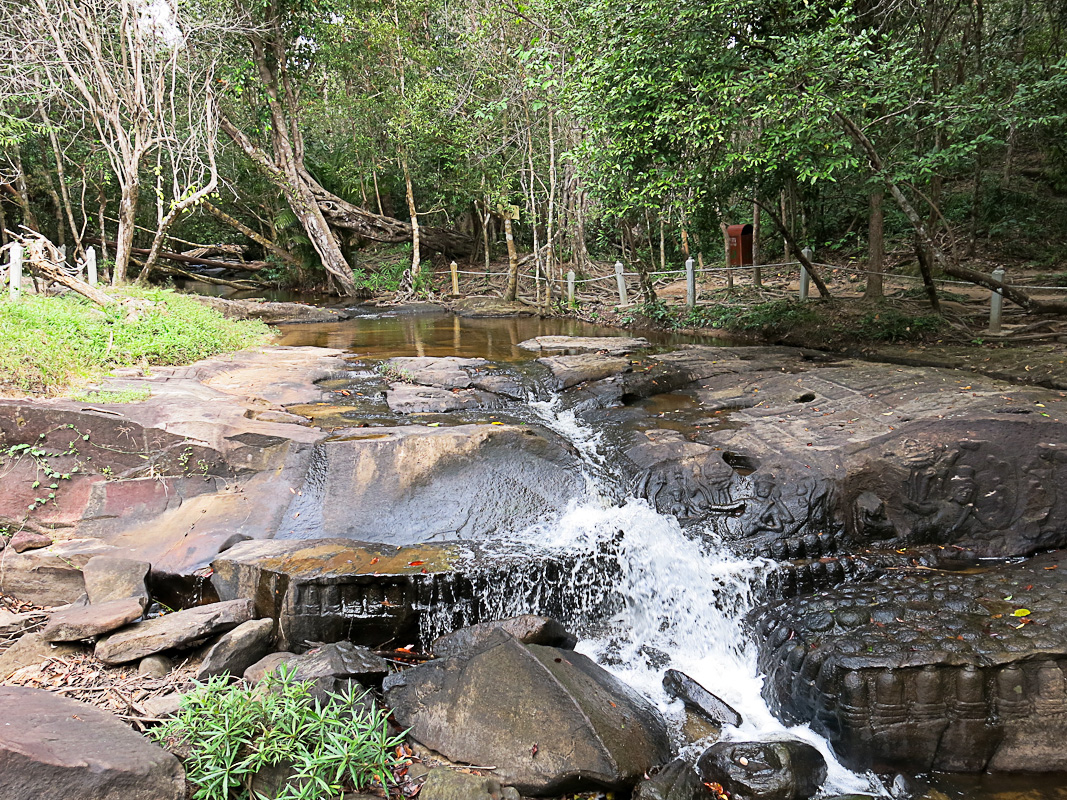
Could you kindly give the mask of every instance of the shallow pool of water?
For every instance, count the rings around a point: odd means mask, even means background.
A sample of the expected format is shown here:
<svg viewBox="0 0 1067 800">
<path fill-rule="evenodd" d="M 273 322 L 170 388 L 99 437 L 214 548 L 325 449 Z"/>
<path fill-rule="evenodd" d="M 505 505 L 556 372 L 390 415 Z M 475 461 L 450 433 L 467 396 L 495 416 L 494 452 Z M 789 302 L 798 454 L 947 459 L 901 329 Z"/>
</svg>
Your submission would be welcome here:
<svg viewBox="0 0 1067 800">
<path fill-rule="evenodd" d="M 485 358 L 498 361 L 520 361 L 535 358 L 542 354 L 518 348 L 518 343 L 540 336 L 623 336 L 618 329 L 587 323 L 570 318 L 462 318 L 433 306 L 392 310 L 367 307 L 353 309 L 358 316 L 344 322 L 279 325 L 279 344 L 291 346 L 314 346 L 344 349 L 369 358 L 382 358 L 407 356 Z M 653 345 L 664 346 L 705 341 L 694 337 L 676 335 L 657 331 L 643 331 L 632 335 L 645 336 Z"/>
</svg>

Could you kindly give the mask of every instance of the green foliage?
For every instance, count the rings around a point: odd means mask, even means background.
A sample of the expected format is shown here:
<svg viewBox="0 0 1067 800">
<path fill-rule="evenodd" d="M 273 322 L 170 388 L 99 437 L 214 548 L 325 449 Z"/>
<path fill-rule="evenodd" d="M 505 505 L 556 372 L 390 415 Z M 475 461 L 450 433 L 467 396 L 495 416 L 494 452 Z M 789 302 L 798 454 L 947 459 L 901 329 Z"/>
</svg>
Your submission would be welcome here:
<svg viewBox="0 0 1067 800">
<path fill-rule="evenodd" d="M 855 326 L 844 332 L 854 335 L 858 339 L 868 341 L 890 342 L 919 340 L 938 332 L 944 323 L 943 319 L 936 315 L 910 315 L 888 306 L 874 312 L 867 313 L 858 320 Z"/>
<path fill-rule="evenodd" d="M 72 392 L 70 397 L 76 401 L 106 404 L 120 404 L 138 402 L 142 401 L 151 396 L 151 390 L 145 385 L 144 387 L 122 389 L 118 390 L 102 389 L 89 389 Z"/>
<path fill-rule="evenodd" d="M 800 324 L 814 322 L 817 318 L 817 313 L 810 303 L 801 303 L 797 301 L 786 299 L 750 305 L 728 304 L 724 303 L 712 305 L 698 306 L 691 311 L 685 321 L 687 325 L 694 327 L 708 327 L 743 332 L 761 331 L 765 333 L 782 331 Z"/>
<path fill-rule="evenodd" d="M 386 711 L 371 709 L 366 692 L 358 697 L 347 691 L 332 696 L 324 705 L 311 694 L 312 681 L 296 681 L 283 667 L 256 686 L 229 683 L 228 676 L 218 676 L 183 698 L 177 717 L 152 732 L 155 739 L 173 746 L 189 748 L 185 761 L 186 777 L 196 788 L 193 800 L 246 800 L 252 778 L 261 768 L 289 766 L 289 774 L 278 800 L 322 800 L 341 797 L 347 790 L 362 790 L 375 783 L 387 789 L 396 760 L 393 752 L 403 739 L 389 735 Z"/>
<path fill-rule="evenodd" d="M 149 301 L 134 314 L 126 307 L 100 308 L 72 292 L 60 297 L 23 296 L 19 301 L 0 300 L 0 386 L 24 392 L 56 394 L 68 386 L 97 377 L 109 369 L 138 365 L 182 365 L 226 351 L 238 350 L 266 340 L 270 330 L 262 323 L 223 319 L 222 315 L 189 297 L 171 291 L 127 289 L 122 296 Z"/>
</svg>

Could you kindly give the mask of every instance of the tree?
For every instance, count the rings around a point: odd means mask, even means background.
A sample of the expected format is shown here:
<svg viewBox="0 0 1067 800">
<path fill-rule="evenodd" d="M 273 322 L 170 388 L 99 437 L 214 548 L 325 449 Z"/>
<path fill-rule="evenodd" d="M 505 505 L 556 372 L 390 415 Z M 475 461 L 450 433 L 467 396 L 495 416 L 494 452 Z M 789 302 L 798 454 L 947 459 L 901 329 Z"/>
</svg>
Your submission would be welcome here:
<svg viewBox="0 0 1067 800">
<path fill-rule="evenodd" d="M 207 99 L 200 88 L 204 82 L 189 72 L 196 68 L 190 57 L 191 21 L 182 18 L 174 0 L 153 0 L 149 3 L 132 0 L 35 0 L 23 7 L 6 9 L 0 22 L 13 33 L 23 50 L 21 67 L 52 99 L 76 111 L 95 133 L 120 189 L 114 283 L 126 281 L 142 184 L 142 170 L 153 153 L 175 165 L 181 158 L 179 109 L 194 117 Z M 200 187 L 173 184 L 177 203 Z"/>
</svg>

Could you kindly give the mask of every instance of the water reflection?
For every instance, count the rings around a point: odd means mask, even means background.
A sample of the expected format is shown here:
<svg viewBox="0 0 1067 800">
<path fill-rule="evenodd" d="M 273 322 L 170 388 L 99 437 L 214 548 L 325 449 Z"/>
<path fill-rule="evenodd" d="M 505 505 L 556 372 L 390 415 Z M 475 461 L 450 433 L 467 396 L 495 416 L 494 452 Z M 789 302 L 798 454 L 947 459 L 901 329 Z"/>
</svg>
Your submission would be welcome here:
<svg viewBox="0 0 1067 800">
<path fill-rule="evenodd" d="M 413 309 L 403 308 L 382 313 L 381 309 L 365 308 L 354 318 L 343 322 L 279 325 L 279 344 L 291 346 L 313 346 L 343 349 L 368 357 L 426 356 L 435 357 L 455 356 L 471 358 L 479 357 L 497 361 L 522 361 L 541 355 L 516 347 L 520 342 L 539 336 L 557 335 L 580 336 L 624 336 L 618 329 L 591 324 L 568 318 L 462 318 L 435 307 L 418 307 Z M 656 345 L 674 345 L 699 340 L 655 331 L 639 333 Z"/>
</svg>

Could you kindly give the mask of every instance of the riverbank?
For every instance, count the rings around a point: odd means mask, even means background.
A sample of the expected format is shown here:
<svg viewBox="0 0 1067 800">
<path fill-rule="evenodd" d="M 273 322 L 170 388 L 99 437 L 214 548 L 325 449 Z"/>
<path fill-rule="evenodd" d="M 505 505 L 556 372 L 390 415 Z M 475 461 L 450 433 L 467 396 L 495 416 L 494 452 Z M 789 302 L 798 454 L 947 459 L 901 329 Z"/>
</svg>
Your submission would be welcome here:
<svg viewBox="0 0 1067 800">
<path fill-rule="evenodd" d="M 25 294 L 16 303 L 6 298 L 0 300 L 0 396 L 32 396 L 45 397 L 74 392 L 115 370 L 184 365 L 219 354 L 265 343 L 270 337 L 269 329 L 261 322 L 244 319 L 231 319 L 186 295 L 159 289 L 142 290 L 129 287 L 109 292 L 119 302 L 109 307 L 99 306 L 72 292 L 59 296 Z M 144 398 L 132 395 L 102 397 L 98 393 L 92 398 L 100 402 L 127 401 Z"/>
</svg>

